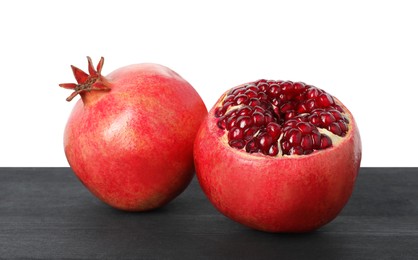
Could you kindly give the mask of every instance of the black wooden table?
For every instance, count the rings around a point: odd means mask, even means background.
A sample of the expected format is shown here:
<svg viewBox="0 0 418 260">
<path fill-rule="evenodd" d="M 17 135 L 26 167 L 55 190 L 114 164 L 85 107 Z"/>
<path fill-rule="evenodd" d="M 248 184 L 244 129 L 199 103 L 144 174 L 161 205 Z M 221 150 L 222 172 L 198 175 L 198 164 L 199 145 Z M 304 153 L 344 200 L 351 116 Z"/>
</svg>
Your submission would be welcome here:
<svg viewBox="0 0 418 260">
<path fill-rule="evenodd" d="M 0 168 L 0 258 L 77 259 L 253 259 L 418 259 L 418 168 L 362 168 L 352 198 L 341 214 L 333 222 L 314 232 L 306 234 L 274 234 L 251 230 L 228 219 L 216 211 L 206 199 L 195 178 L 186 191 L 168 205 L 158 210 L 144 213 L 128 213 L 113 209 L 94 198 L 75 177 L 70 168 Z"/>
</svg>

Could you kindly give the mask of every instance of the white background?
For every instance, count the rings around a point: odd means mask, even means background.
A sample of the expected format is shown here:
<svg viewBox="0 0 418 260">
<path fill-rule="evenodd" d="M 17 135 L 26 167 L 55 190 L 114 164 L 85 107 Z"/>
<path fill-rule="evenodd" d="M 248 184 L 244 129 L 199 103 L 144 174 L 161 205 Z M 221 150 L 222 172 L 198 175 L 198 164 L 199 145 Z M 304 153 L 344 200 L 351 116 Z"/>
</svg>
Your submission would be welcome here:
<svg viewBox="0 0 418 260">
<path fill-rule="evenodd" d="M 68 166 L 63 150 L 62 137 L 66 121 L 75 101 L 69 103 L 64 100 L 71 92 L 58 87 L 59 83 L 74 81 L 69 64 L 87 69 L 86 55 L 91 56 L 96 64 L 102 55 L 106 58 L 103 71 L 105 75 L 117 68 L 134 63 L 153 62 L 165 65 L 178 72 L 196 88 L 209 109 L 224 91 L 241 83 L 261 78 L 303 81 L 324 89 L 341 100 L 354 114 L 361 132 L 363 147 L 363 166 L 418 166 L 417 154 L 418 140 L 417 126 L 418 38 L 418 10 L 413 1 L 221 1 L 22 1 L 0 1 L 0 166 Z"/>
</svg>

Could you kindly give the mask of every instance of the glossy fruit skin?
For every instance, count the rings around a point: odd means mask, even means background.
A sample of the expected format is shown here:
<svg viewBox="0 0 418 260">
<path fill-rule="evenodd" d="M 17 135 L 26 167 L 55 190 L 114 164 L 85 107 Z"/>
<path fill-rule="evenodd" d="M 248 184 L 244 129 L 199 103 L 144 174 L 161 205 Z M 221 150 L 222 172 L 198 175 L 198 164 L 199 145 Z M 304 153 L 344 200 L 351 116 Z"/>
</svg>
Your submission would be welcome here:
<svg viewBox="0 0 418 260">
<path fill-rule="evenodd" d="M 340 212 L 351 196 L 359 169 L 361 158 L 361 142 L 359 132 L 351 113 L 341 104 L 344 109 L 349 113 L 351 127 L 343 141 L 337 146 L 307 155 L 276 158 L 258 153 L 252 154 L 230 147 L 226 141 L 221 138 L 224 133 L 216 124 L 215 110 L 222 98 L 221 97 L 199 129 L 194 146 L 194 157 L 197 177 L 201 187 L 212 204 L 227 217 L 244 225 L 259 230 L 269 232 L 308 232 L 317 229 L 333 220 Z"/>
<path fill-rule="evenodd" d="M 145 63 L 123 67 L 105 76 L 111 87 L 111 91 L 93 91 L 80 94 L 82 98 L 75 105 L 66 125 L 64 136 L 64 148 L 67 159 L 74 172 L 80 180 L 93 194 L 106 203 L 118 209 L 130 211 L 144 211 L 161 207 L 176 197 L 187 187 L 194 175 L 193 156 L 193 141 L 199 126 L 207 113 L 206 107 L 198 94 L 190 84 L 169 68 L 157 64 Z"/>
</svg>

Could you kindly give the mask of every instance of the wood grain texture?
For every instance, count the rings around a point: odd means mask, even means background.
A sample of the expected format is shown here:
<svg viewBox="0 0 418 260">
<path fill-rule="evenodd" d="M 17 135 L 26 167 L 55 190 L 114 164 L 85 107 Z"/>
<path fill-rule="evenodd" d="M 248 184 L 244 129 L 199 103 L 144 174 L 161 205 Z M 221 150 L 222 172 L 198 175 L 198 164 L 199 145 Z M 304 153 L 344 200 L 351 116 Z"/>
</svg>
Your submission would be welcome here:
<svg viewBox="0 0 418 260">
<path fill-rule="evenodd" d="M 271 234 L 252 230 L 231 221 L 216 211 L 206 199 L 195 179 L 184 193 L 164 208 L 146 213 L 130 213 L 114 210 L 96 199 L 87 191 L 68 168 L 0 168 L 0 259 L 24 258 L 47 259 L 237 259 L 418 259 L 418 168 L 362 168 L 352 198 L 339 217 L 329 224 L 315 232 L 304 234 Z"/>
</svg>

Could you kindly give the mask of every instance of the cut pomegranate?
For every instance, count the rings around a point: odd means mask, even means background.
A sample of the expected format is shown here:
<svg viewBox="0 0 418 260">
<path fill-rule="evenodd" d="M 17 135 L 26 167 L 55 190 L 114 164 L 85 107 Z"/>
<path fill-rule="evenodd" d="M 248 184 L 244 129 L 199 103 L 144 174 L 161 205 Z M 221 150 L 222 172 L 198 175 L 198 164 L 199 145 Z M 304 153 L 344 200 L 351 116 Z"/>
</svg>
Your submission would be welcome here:
<svg viewBox="0 0 418 260">
<path fill-rule="evenodd" d="M 321 89 L 301 82 L 273 80 L 259 80 L 238 86 L 224 93 L 212 109 L 200 128 L 194 144 L 194 156 L 196 172 L 200 185 L 209 199 L 220 212 L 244 225 L 261 230 L 273 232 L 305 232 L 319 228 L 334 219 L 345 205 L 351 195 L 359 168 L 361 159 L 361 143 L 358 129 L 351 113 L 338 99 Z"/>
</svg>

